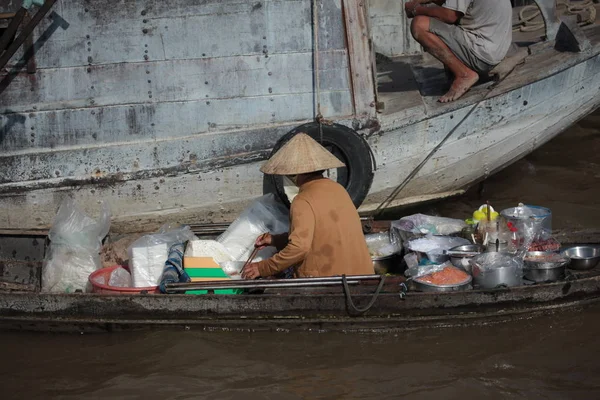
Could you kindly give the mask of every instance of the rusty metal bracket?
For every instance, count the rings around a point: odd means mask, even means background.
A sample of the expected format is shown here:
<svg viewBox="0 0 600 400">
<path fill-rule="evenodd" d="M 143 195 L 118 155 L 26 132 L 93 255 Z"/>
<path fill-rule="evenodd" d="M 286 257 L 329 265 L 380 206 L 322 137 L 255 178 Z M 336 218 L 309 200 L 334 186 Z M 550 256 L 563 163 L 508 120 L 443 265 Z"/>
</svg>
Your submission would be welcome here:
<svg viewBox="0 0 600 400">
<path fill-rule="evenodd" d="M 15 35 L 18 28 L 25 16 L 28 11 L 24 8 L 20 8 L 17 13 L 12 16 L 8 15 L 3 15 L 3 19 L 7 19 L 12 18 L 11 21 L 1 37 L 0 38 L 0 54 L 4 51 L 9 44 L 11 40 Z"/>
<path fill-rule="evenodd" d="M 32 33 L 35 28 L 50 10 L 56 2 L 58 0 L 47 0 L 41 8 L 37 12 L 19 35 L 8 47 L 4 53 L 0 57 L 0 69 L 4 68 L 8 62 L 25 41 Z M 21 8 L 17 14 L 22 10 Z M 24 11 L 23 16 L 24 18 Z"/>
<path fill-rule="evenodd" d="M 35 57 L 35 47 L 33 43 L 33 35 L 29 35 L 26 39 L 24 45 L 27 50 L 26 58 L 27 62 L 27 74 L 36 74 L 37 68 Z M 24 24 L 28 24 L 31 19 L 31 15 L 27 12 L 23 22 Z"/>
</svg>

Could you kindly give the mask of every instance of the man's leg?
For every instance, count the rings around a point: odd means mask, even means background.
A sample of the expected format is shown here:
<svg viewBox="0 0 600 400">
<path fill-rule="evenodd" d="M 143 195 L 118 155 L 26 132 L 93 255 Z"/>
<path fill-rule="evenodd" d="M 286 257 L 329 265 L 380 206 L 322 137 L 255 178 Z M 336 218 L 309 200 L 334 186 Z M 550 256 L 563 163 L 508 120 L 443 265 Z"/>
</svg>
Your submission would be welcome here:
<svg viewBox="0 0 600 400">
<path fill-rule="evenodd" d="M 430 17 L 424 16 L 416 16 L 411 23 L 411 31 L 414 38 L 431 54 L 445 65 L 454 74 L 454 80 L 449 91 L 438 100 L 443 103 L 456 100 L 469 90 L 479 79 L 479 75 L 456 57 L 442 39 L 429 31 L 430 23 Z"/>
</svg>

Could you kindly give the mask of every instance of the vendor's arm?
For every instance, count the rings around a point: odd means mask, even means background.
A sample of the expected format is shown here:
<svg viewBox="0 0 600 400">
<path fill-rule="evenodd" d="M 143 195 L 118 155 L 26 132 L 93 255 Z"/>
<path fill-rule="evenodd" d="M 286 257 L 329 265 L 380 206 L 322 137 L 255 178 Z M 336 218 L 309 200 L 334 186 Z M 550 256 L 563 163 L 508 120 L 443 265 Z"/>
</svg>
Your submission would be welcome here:
<svg viewBox="0 0 600 400">
<path fill-rule="evenodd" d="M 409 2 L 405 4 L 405 9 L 409 18 L 411 18 L 420 15 L 426 16 L 437 19 L 448 24 L 456 24 L 464 14 L 464 13 L 458 10 L 460 7 L 448 6 L 444 0 L 444 2 L 432 1 L 436 4 L 440 5 L 444 4 L 444 7 L 429 7 L 421 5 L 422 2 L 415 1 L 413 2 Z"/>
<path fill-rule="evenodd" d="M 290 233 L 286 232 L 285 233 L 277 234 L 273 234 L 272 237 L 272 246 L 274 246 L 277 250 L 278 251 L 282 251 L 287 245 L 289 241 L 289 234 Z"/>
<path fill-rule="evenodd" d="M 291 211 L 291 228 L 286 247 L 272 257 L 257 263 L 260 276 L 265 277 L 276 274 L 294 265 L 301 263 L 305 258 L 310 249 L 312 244 L 315 226 L 315 218 L 311 206 L 304 200 L 300 199 L 296 199 L 292 202 Z"/>
</svg>

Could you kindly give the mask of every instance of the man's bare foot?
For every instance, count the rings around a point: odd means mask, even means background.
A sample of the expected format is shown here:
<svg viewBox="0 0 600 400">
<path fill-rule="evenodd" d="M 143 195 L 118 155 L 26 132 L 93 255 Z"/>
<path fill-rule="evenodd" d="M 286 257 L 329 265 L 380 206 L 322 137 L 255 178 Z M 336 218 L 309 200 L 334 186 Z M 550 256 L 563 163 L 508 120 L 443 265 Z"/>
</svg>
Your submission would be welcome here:
<svg viewBox="0 0 600 400">
<path fill-rule="evenodd" d="M 457 100 L 467 92 L 479 79 L 479 75 L 475 71 L 471 71 L 467 74 L 462 76 L 457 76 L 454 80 L 449 91 L 445 95 L 441 97 L 438 101 L 442 103 L 445 103 Z"/>
</svg>

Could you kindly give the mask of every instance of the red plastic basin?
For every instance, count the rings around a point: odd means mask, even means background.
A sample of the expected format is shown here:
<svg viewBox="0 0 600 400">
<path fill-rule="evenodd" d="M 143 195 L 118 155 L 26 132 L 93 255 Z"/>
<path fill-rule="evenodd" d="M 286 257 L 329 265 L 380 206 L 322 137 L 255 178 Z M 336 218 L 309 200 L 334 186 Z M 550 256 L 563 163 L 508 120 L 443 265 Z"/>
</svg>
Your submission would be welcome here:
<svg viewBox="0 0 600 400">
<path fill-rule="evenodd" d="M 115 294 L 139 294 L 142 292 L 147 292 L 148 294 L 159 293 L 158 286 L 150 287 L 118 287 L 110 286 L 107 284 L 102 284 L 95 281 L 96 279 L 104 277 L 104 282 L 109 282 L 111 273 L 118 268 L 123 268 L 129 271 L 127 266 L 117 265 L 100 269 L 90 274 L 89 279 L 92 286 L 92 293 Z"/>
</svg>

